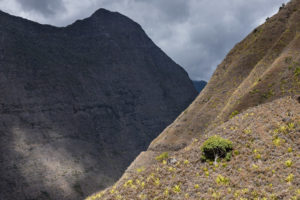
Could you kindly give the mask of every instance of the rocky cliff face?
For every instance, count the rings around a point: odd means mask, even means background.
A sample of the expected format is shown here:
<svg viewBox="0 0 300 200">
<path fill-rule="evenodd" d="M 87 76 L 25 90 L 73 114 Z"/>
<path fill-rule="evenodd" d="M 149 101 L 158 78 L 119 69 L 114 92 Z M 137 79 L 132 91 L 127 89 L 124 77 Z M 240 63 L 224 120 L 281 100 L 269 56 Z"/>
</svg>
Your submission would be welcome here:
<svg viewBox="0 0 300 200">
<path fill-rule="evenodd" d="M 0 142 L 0 199 L 79 199 L 109 185 L 115 181 L 138 153 L 146 148 L 150 141 L 158 135 L 196 96 L 196 92 L 185 71 L 161 51 L 146 35 L 140 26 L 123 15 L 100 9 L 89 18 L 78 21 L 68 27 L 60 28 L 39 24 L 0 12 Z"/>
</svg>

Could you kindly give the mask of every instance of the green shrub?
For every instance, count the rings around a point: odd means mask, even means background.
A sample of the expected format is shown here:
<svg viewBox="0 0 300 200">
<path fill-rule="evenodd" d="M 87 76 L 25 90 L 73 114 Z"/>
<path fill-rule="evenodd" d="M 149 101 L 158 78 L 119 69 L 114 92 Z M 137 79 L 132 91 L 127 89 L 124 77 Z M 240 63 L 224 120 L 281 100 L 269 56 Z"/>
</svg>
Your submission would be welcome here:
<svg viewBox="0 0 300 200">
<path fill-rule="evenodd" d="M 167 159 L 169 155 L 168 152 L 163 152 L 163 153 L 156 157 L 157 162 L 158 161 L 162 161 Z"/>
<path fill-rule="evenodd" d="M 225 156 L 225 160 L 228 161 L 230 161 L 232 156 L 232 153 L 231 152 L 227 152 Z"/>
<path fill-rule="evenodd" d="M 225 158 L 228 162 L 231 158 L 231 152 L 233 148 L 232 142 L 219 136 L 212 136 L 204 142 L 201 148 L 202 152 L 202 160 L 213 160 L 217 161 L 218 158 Z"/>
<path fill-rule="evenodd" d="M 230 117 L 230 119 L 234 117 L 240 113 L 236 110 L 234 111 L 233 111 L 229 117 Z"/>
<path fill-rule="evenodd" d="M 227 185 L 229 183 L 229 179 L 221 175 L 218 175 L 216 179 L 217 180 L 215 180 L 218 185 Z"/>
<path fill-rule="evenodd" d="M 295 77 L 296 76 L 299 76 L 300 74 L 300 67 L 297 67 L 294 72 Z"/>
</svg>

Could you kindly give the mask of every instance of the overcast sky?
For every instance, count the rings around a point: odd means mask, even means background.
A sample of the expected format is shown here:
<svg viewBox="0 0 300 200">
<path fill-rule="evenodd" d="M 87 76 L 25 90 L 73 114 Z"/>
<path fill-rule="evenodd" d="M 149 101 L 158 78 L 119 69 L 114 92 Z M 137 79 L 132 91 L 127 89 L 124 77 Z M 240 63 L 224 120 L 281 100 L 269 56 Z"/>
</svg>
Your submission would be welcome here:
<svg viewBox="0 0 300 200">
<path fill-rule="evenodd" d="M 186 69 L 192 79 L 197 80 L 208 80 L 217 66 L 224 58 L 227 53 L 235 44 L 241 40 L 257 26 L 265 21 L 266 18 L 275 14 L 282 3 L 286 3 L 288 0 L 0 0 L 0 9 L 11 14 L 23 17 L 40 23 L 58 26 L 64 26 L 72 23 L 78 19 L 86 18 L 99 8 L 105 8 L 113 11 L 117 11 L 129 17 L 140 24 L 153 41 L 161 48 L 176 62 Z"/>
</svg>

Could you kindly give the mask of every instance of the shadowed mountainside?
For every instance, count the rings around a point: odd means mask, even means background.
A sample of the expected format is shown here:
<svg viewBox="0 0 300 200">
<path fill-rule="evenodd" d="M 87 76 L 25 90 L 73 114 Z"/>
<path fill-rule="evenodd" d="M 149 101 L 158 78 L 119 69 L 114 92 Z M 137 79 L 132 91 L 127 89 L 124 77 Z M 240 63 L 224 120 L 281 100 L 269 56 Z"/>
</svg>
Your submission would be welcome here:
<svg viewBox="0 0 300 200">
<path fill-rule="evenodd" d="M 89 197 L 88 199 L 114 199 L 120 196 L 124 199 L 219 199 L 223 198 L 228 199 L 300 199 L 299 180 L 299 168 L 300 142 L 299 138 L 300 116 L 299 106 L 300 78 L 300 0 L 292 0 L 286 6 L 282 6 L 278 13 L 257 28 L 231 50 L 223 61 L 217 68 L 208 84 L 192 104 L 169 126 L 151 143 L 147 151 L 141 153 L 130 166 L 119 181 L 111 188 Z M 202 163 L 200 147 L 207 138 L 214 135 L 219 135 L 232 140 L 235 152 L 231 161 L 215 165 L 211 163 Z M 164 162 L 160 163 L 154 159 L 163 152 L 168 152 L 169 156 Z"/>
<path fill-rule="evenodd" d="M 207 84 L 207 82 L 205 81 L 200 80 L 202 81 L 193 81 L 194 86 L 199 93 L 202 91 Z"/>
<path fill-rule="evenodd" d="M 68 27 L 60 28 L 36 23 L 0 12 L 0 124 L 0 199 L 81 199 L 101 188 L 107 187 L 119 178 L 130 163 L 179 113 L 187 107 L 197 94 L 186 72 L 161 51 L 147 36 L 139 25 L 123 15 L 100 9 L 87 19 L 77 21 Z"/>
</svg>

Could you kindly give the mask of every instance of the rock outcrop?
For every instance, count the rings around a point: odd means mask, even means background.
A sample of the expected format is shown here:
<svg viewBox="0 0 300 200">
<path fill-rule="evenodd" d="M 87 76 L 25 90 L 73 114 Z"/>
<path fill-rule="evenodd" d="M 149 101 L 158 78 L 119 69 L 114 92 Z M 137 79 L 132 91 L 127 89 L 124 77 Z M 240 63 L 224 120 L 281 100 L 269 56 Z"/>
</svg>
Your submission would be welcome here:
<svg viewBox="0 0 300 200">
<path fill-rule="evenodd" d="M 36 23 L 0 12 L 0 162 L 0 199 L 79 199 L 111 184 L 119 178 L 130 163 L 176 116 L 190 104 L 197 94 L 186 72 L 159 49 L 147 36 L 139 25 L 123 15 L 100 9 L 87 19 L 77 21 L 72 25 L 60 28 Z"/>
</svg>

